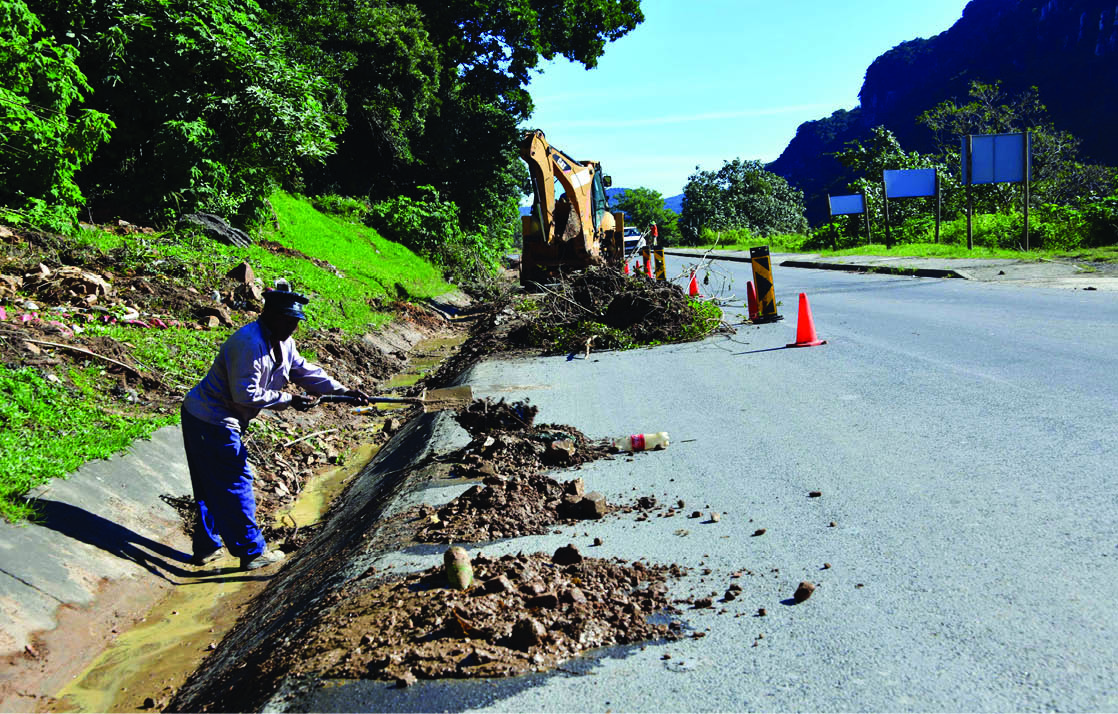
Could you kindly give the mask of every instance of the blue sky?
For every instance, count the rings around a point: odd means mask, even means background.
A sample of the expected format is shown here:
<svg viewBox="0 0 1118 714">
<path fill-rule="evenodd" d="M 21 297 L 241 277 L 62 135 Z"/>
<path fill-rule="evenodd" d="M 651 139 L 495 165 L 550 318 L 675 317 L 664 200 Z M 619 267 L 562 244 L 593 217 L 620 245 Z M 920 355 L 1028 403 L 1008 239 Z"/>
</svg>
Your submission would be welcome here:
<svg viewBox="0 0 1118 714">
<path fill-rule="evenodd" d="M 866 68 L 880 54 L 906 40 L 938 34 L 960 18 L 967 0 L 854 0 L 846 2 L 812 0 L 642 0 L 645 21 L 627 36 L 608 44 L 597 68 L 589 71 L 564 59 L 545 64 L 528 87 L 537 108 L 526 126 L 543 129 L 551 143 L 578 159 L 598 159 L 617 187 L 650 187 L 667 197 L 679 193 L 695 168 L 718 170 L 724 161 L 736 158 L 772 161 L 780 155 L 802 122 L 827 116 L 837 109 L 855 107 Z"/>
</svg>

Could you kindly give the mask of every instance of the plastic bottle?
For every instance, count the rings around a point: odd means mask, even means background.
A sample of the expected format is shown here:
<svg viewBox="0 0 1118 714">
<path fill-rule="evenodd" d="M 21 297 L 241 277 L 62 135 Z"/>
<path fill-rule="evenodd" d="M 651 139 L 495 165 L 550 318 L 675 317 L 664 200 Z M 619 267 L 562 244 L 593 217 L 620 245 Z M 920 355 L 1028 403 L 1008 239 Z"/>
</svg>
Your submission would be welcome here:
<svg viewBox="0 0 1118 714">
<path fill-rule="evenodd" d="M 667 432 L 657 432 L 646 434 L 636 434 L 613 440 L 612 445 L 615 450 L 629 452 L 648 450 L 665 449 L 669 444 L 669 436 Z"/>
</svg>

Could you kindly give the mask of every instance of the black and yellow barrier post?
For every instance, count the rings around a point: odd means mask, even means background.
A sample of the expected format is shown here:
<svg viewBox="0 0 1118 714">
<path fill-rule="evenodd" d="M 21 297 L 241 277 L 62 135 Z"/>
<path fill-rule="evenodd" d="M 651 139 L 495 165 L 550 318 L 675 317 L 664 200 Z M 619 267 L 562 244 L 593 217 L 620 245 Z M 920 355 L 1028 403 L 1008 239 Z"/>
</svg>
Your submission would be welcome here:
<svg viewBox="0 0 1118 714">
<path fill-rule="evenodd" d="M 752 320 L 753 323 L 764 323 L 777 321 L 783 319 L 777 312 L 772 271 L 768 246 L 750 248 L 750 253 L 753 271 L 754 283 L 760 305 L 758 317 Z"/>
<path fill-rule="evenodd" d="M 653 250 L 655 261 L 655 278 L 659 281 L 666 281 L 666 265 L 663 247 L 658 245 L 653 248 Z"/>
</svg>

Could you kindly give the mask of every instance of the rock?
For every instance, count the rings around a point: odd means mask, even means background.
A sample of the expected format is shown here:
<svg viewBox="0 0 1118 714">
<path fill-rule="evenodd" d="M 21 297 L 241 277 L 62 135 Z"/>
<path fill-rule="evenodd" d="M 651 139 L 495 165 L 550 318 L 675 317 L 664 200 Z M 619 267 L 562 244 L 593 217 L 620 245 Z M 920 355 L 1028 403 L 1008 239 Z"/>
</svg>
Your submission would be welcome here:
<svg viewBox="0 0 1118 714">
<path fill-rule="evenodd" d="M 584 480 L 580 477 L 564 483 L 563 488 L 564 494 L 576 496 L 580 498 L 585 494 L 584 487 Z"/>
<path fill-rule="evenodd" d="M 831 564 L 829 562 L 825 562 L 822 567 L 822 569 L 829 569 L 831 568 Z"/>
<path fill-rule="evenodd" d="M 595 537 L 593 541 L 593 546 L 600 546 L 603 544 L 603 540 L 599 537 Z"/>
<path fill-rule="evenodd" d="M 23 344 L 24 349 L 31 354 L 36 355 L 41 355 L 41 350 L 36 344 L 32 342 L 24 341 Z"/>
<path fill-rule="evenodd" d="M 810 496 L 808 497 L 814 498 L 821 497 L 822 494 L 821 491 L 810 491 L 808 495 Z"/>
<path fill-rule="evenodd" d="M 396 677 L 395 683 L 398 688 L 405 688 L 416 684 L 418 680 L 415 674 L 411 670 L 407 670 L 402 674 Z"/>
<path fill-rule="evenodd" d="M 603 494 L 595 491 L 585 495 L 578 504 L 578 517 L 584 519 L 599 519 L 605 516 L 608 512 L 608 505 Z"/>
<path fill-rule="evenodd" d="M 693 607 L 697 609 L 708 608 L 713 607 L 713 599 L 710 597 L 705 597 L 694 600 Z"/>
<path fill-rule="evenodd" d="M 17 291 L 23 284 L 23 280 L 20 276 L 0 275 L 0 299 L 14 297 Z"/>
<path fill-rule="evenodd" d="M 239 264 L 226 273 L 226 278 L 230 279 L 236 282 L 244 285 L 248 285 L 253 283 L 255 279 L 255 274 L 250 264 L 246 261 Z"/>
<path fill-rule="evenodd" d="M 799 585 L 793 595 L 793 600 L 797 603 L 801 603 L 810 598 L 816 587 L 811 583 L 803 580 Z"/>
<path fill-rule="evenodd" d="M 213 329 L 219 327 L 221 323 L 218 317 L 214 315 L 210 315 L 200 319 L 200 326 L 209 329 Z"/>
<path fill-rule="evenodd" d="M 204 319 L 210 317 L 216 317 L 219 323 L 227 327 L 234 327 L 234 322 L 228 310 L 224 306 L 218 305 L 216 306 L 207 306 L 199 309 L 198 314 Z M 217 326 L 211 324 L 211 328 Z M 207 324 L 204 320 L 203 324 Z"/>
<path fill-rule="evenodd" d="M 544 455 L 544 460 L 546 463 L 559 464 L 564 464 L 569 463 L 573 460 L 576 450 L 574 441 L 570 439 L 559 439 L 549 443 Z"/>
<path fill-rule="evenodd" d="M 155 700 L 151 697 L 146 697 L 143 702 L 140 708 L 146 709 L 150 709 L 155 707 Z"/>
<path fill-rule="evenodd" d="M 558 565 L 569 565 L 579 563 L 583 561 L 583 557 L 575 545 L 570 544 L 559 548 L 553 553 L 552 562 Z"/>
<path fill-rule="evenodd" d="M 700 511 L 693 511 L 689 517 L 693 519 L 700 518 L 702 514 L 701 513 Z"/>
<path fill-rule="evenodd" d="M 499 593 L 510 592 L 514 589 L 512 582 L 504 575 L 499 575 L 484 582 L 484 588 L 487 593 L 495 594 Z"/>
<path fill-rule="evenodd" d="M 247 247 L 252 244 L 251 238 L 243 231 L 233 227 L 217 215 L 206 213 L 194 213 L 182 217 L 179 222 L 180 226 L 184 224 L 198 227 L 206 237 L 221 243 L 243 247 Z"/>
<path fill-rule="evenodd" d="M 682 498 L 677 501 L 677 508 L 682 510 L 685 506 L 685 502 Z"/>
<path fill-rule="evenodd" d="M 526 617 L 518 621 L 513 627 L 510 637 L 510 645 L 514 648 L 523 651 L 527 651 L 532 647 L 538 645 L 547 634 L 544 625 L 534 618 Z"/>
<path fill-rule="evenodd" d="M 753 534 L 752 535 L 753 537 L 760 536 L 767 532 L 765 528 L 761 528 L 756 530 L 755 530 Z"/>
<path fill-rule="evenodd" d="M 721 518 L 721 514 L 718 512 L 713 512 L 713 510 L 710 514 L 710 520 L 712 523 L 716 523 L 720 522 Z"/>
<path fill-rule="evenodd" d="M 555 593 L 547 592 L 540 595 L 527 599 L 525 605 L 530 608 L 546 609 L 550 610 L 558 607 L 559 600 Z"/>
<path fill-rule="evenodd" d="M 757 611 L 757 616 L 763 617 L 767 615 L 767 612 L 765 608 L 759 608 Z"/>
<path fill-rule="evenodd" d="M 656 498 L 653 496 L 642 496 L 637 499 L 637 507 L 643 510 L 648 510 L 652 509 L 656 506 L 657 502 Z"/>
<path fill-rule="evenodd" d="M 451 587 L 460 590 L 468 590 L 473 582 L 473 570 L 468 553 L 462 548 L 458 546 L 453 546 L 444 553 L 444 568 Z"/>
<path fill-rule="evenodd" d="M 585 594 L 582 590 L 576 587 L 573 587 L 563 593 L 563 601 L 578 604 L 587 602 L 587 598 Z"/>
</svg>

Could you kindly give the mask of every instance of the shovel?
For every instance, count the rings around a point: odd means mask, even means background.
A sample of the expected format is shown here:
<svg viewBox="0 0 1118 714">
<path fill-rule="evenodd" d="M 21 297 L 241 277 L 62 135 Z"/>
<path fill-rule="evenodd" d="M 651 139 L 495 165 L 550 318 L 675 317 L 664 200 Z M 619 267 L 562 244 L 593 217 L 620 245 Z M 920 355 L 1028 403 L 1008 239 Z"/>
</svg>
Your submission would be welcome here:
<svg viewBox="0 0 1118 714">
<path fill-rule="evenodd" d="M 370 405 L 354 407 L 353 412 L 360 413 L 376 410 L 375 404 L 379 403 L 402 404 L 414 404 L 421 405 L 426 413 L 447 410 L 455 410 L 466 407 L 473 401 L 472 390 L 469 384 L 455 387 L 431 390 L 426 390 L 418 397 L 392 397 L 370 396 Z M 357 402 L 356 398 L 343 395 L 324 395 L 320 398 L 320 402 Z"/>
</svg>

